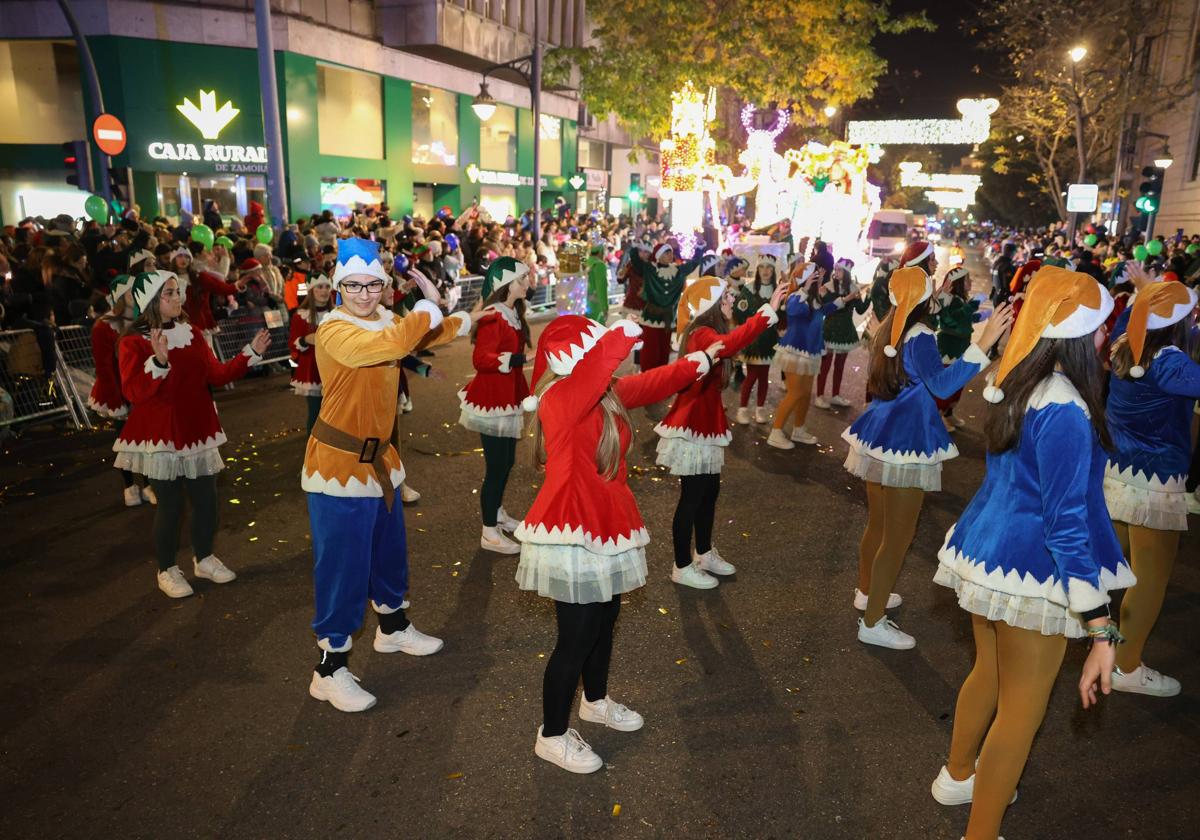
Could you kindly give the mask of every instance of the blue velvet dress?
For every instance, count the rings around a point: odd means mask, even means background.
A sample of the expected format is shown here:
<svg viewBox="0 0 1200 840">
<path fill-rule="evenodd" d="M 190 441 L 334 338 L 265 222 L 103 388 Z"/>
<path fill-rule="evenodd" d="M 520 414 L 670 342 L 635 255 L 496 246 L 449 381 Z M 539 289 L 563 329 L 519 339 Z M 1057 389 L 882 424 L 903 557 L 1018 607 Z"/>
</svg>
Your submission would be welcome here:
<svg viewBox="0 0 1200 840">
<path fill-rule="evenodd" d="M 1107 459 L 1081 397 L 1065 375 L 1052 374 L 1033 392 L 1025 412 L 1018 445 L 1001 454 L 988 454 L 985 481 L 945 538 L 934 581 L 957 591 L 959 605 L 970 612 L 1023 629 L 1077 638 L 1087 635 L 1079 614 L 1109 602 L 1109 591 L 1131 587 L 1136 581 L 1124 557 L 1104 504 L 1103 481 Z"/>
<path fill-rule="evenodd" d="M 957 457 L 958 451 L 945 428 L 934 397 L 946 399 L 961 389 L 989 363 L 987 356 L 972 343 L 961 358 L 948 365 L 943 364 L 933 331 L 919 322 L 910 329 L 903 342 L 903 364 L 909 382 L 893 400 L 874 399 L 865 411 L 842 435 L 851 447 L 844 467 L 857 477 L 886 486 L 920 488 L 930 492 L 940 490 L 941 462 Z"/>
</svg>

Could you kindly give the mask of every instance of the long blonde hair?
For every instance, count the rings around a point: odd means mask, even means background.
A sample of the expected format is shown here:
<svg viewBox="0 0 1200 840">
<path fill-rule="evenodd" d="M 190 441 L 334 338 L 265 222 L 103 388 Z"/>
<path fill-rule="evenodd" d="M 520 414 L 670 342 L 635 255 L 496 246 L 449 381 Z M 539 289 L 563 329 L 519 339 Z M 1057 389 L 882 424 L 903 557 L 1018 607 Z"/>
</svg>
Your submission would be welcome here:
<svg viewBox="0 0 1200 840">
<path fill-rule="evenodd" d="M 613 480 L 619 471 L 622 461 L 619 421 L 623 421 L 633 435 L 635 430 L 630 416 L 611 384 L 599 401 L 602 412 L 602 428 L 594 459 L 598 472 L 607 480 Z M 532 426 L 534 440 L 533 455 L 533 466 L 538 469 L 544 468 L 546 461 L 546 451 L 539 416 L 535 413 Z M 539 382 L 535 383 L 535 392 L 540 400 L 546 391 L 560 377 L 548 368 Z"/>
</svg>

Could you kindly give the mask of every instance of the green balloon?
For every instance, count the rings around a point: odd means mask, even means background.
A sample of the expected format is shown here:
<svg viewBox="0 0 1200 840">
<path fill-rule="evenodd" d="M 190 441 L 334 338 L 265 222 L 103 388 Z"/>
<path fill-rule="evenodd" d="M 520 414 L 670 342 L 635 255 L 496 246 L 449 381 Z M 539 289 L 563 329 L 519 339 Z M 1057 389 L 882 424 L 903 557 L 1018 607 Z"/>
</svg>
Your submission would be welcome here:
<svg viewBox="0 0 1200 840">
<path fill-rule="evenodd" d="M 100 196 L 92 194 L 88 196 L 84 204 L 84 209 L 87 216 L 98 223 L 102 224 L 108 221 L 109 215 L 107 202 Z"/>
<path fill-rule="evenodd" d="M 1200 244 L 1192 243 L 1187 246 L 1186 251 L 1188 256 L 1194 255 L 1198 252 L 1200 252 Z"/>
<path fill-rule="evenodd" d="M 203 223 L 193 225 L 191 232 L 191 240 L 202 244 L 206 250 L 211 250 L 214 243 L 214 234 L 210 227 Z"/>
<path fill-rule="evenodd" d="M 1098 237 L 1094 234 L 1089 234 L 1084 237 L 1084 242 L 1088 247 L 1092 247 L 1096 245 L 1098 241 Z"/>
<path fill-rule="evenodd" d="M 1151 239 L 1146 245 L 1147 252 L 1152 256 L 1157 256 L 1161 254 L 1163 250 L 1163 242 L 1158 239 Z"/>
<path fill-rule="evenodd" d="M 222 235 L 215 238 L 215 244 L 225 247 L 227 249 L 232 249 L 233 243 L 231 239 L 228 236 Z"/>
<path fill-rule="evenodd" d="M 1134 260 L 1143 261 L 1148 257 L 1148 250 L 1146 246 L 1142 245 L 1136 245 L 1133 250 Z"/>
<path fill-rule="evenodd" d="M 274 236 L 274 232 L 269 224 L 264 223 L 259 225 L 255 232 L 255 237 L 258 242 L 264 244 L 270 244 L 272 241 Z"/>
</svg>

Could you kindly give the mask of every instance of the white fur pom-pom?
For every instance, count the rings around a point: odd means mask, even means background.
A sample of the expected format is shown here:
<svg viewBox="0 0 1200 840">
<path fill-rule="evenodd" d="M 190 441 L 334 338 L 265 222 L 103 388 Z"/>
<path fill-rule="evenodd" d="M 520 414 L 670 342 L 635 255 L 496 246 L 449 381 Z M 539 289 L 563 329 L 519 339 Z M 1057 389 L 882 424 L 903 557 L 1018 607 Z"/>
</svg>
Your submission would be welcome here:
<svg viewBox="0 0 1200 840">
<path fill-rule="evenodd" d="M 983 395 L 984 399 L 990 403 L 997 404 L 1001 402 L 1005 396 L 1003 391 L 999 388 L 993 385 L 989 385 L 984 388 Z"/>
<path fill-rule="evenodd" d="M 636 338 L 642 334 L 642 327 L 638 324 L 628 319 L 620 319 L 613 324 L 609 329 L 619 330 L 624 333 L 627 337 L 632 337 Z"/>
<path fill-rule="evenodd" d="M 536 411 L 538 406 L 538 400 L 537 396 L 530 394 L 523 399 L 521 405 L 523 410 L 528 413 L 532 413 Z"/>
<path fill-rule="evenodd" d="M 897 349 L 893 345 L 889 344 L 884 346 L 884 354 L 890 358 L 895 358 L 898 353 Z"/>
<path fill-rule="evenodd" d="M 1132 378 L 1138 379 L 1143 378 L 1146 372 L 1144 367 L 1140 365 L 1130 367 L 1129 374 Z"/>
</svg>

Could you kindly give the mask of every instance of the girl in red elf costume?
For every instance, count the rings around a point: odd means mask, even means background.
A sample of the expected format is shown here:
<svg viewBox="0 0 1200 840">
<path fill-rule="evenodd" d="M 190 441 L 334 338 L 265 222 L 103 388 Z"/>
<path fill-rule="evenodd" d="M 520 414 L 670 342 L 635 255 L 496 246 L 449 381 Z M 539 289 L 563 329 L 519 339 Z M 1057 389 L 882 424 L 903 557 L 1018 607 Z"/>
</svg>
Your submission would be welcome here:
<svg viewBox="0 0 1200 840">
<path fill-rule="evenodd" d="M 484 312 L 473 332 L 474 349 L 472 357 L 476 375 L 460 394 L 461 408 L 459 424 L 480 434 L 486 466 L 480 497 L 482 519 L 481 548 L 501 554 L 518 554 L 521 546 L 504 535 L 503 531 L 513 532 L 520 523 L 503 510 L 502 500 L 508 477 L 515 462 L 516 446 L 523 433 L 522 399 L 530 393 L 523 370 L 527 348 L 531 346 L 529 326 L 525 319 L 525 299 L 530 279 L 528 266 L 510 257 L 499 257 L 489 265 L 483 286 Z"/>
<path fill-rule="evenodd" d="M 88 408 L 100 416 L 114 420 L 119 435 L 130 407 L 121 390 L 121 380 L 118 362 L 118 342 L 131 322 L 134 305 L 131 292 L 136 278 L 130 275 L 119 275 L 112 281 L 108 298 L 110 310 L 95 321 L 91 333 L 91 344 L 96 377 L 87 402 Z M 149 485 L 139 487 L 135 482 L 133 472 L 122 468 L 121 473 L 124 484 L 124 503 L 126 507 L 139 506 L 144 500 L 154 504 L 156 499 Z"/>
<path fill-rule="evenodd" d="M 250 364 L 260 359 L 271 341 L 267 329 L 260 330 L 242 352 L 224 364 L 216 359 L 202 332 L 185 319 L 179 279 L 171 271 L 158 271 L 139 274 L 132 289 L 135 319 L 119 345 L 119 360 L 123 391 L 132 404 L 128 419 L 114 445 L 116 467 L 146 476 L 158 498 L 153 532 L 158 566 L 158 586 L 168 597 L 183 598 L 194 592 L 175 561 L 185 493 L 191 501 L 191 535 L 195 576 L 227 584 L 237 576 L 212 554 L 217 514 L 216 475 L 224 466 L 218 447 L 226 441 L 209 388 L 220 387 L 244 376 Z"/>
<path fill-rule="evenodd" d="M 308 405 L 306 431 L 310 432 L 319 414 L 322 391 L 321 379 L 316 362 L 315 346 L 317 328 L 332 309 L 332 285 L 330 279 L 322 274 L 310 278 L 307 287 L 307 293 L 303 303 L 292 315 L 289 332 L 289 345 L 291 358 L 295 365 L 291 378 L 291 384 L 295 395 L 304 396 Z"/>
<path fill-rule="evenodd" d="M 650 539 L 627 481 L 625 457 L 634 433 L 627 409 L 657 403 L 705 375 L 724 346 L 721 342 L 641 374 L 613 378 L 643 332 L 639 326 L 623 318 L 608 329 L 582 316 L 566 315 L 551 321 L 539 339 L 533 375 L 537 396 L 525 398 L 525 409 L 535 411 L 535 464 L 545 468 L 544 480 L 535 501 L 515 533 L 523 545 L 516 577 L 520 587 L 555 600 L 558 638 L 543 678 L 543 722 L 537 733 L 534 754 L 573 773 L 592 773 L 604 764 L 574 729 L 568 728 L 571 704 L 581 676 L 584 686 L 579 718 L 621 731 L 635 731 L 643 726 L 643 717 L 608 697 L 607 681 L 614 629 L 622 594 L 643 586 L 646 578 L 645 547 Z"/>
<path fill-rule="evenodd" d="M 784 284 L 777 285 L 769 299 L 741 325 L 729 331 L 735 297 L 724 280 L 714 277 L 702 277 L 683 290 L 676 319 L 680 352 L 696 352 L 719 341 L 725 345 L 714 361 L 722 362 L 700 380 L 678 394 L 666 417 L 654 429 L 660 437 L 657 447 L 657 464 L 667 467 L 680 478 L 680 492 L 672 527 L 675 562 L 670 577 L 675 583 L 699 589 L 710 589 L 719 585 L 715 575 L 732 575 L 736 568 L 721 557 L 711 541 L 725 448 L 733 437 L 720 396 L 730 376 L 731 359 L 778 322 L 778 311 L 789 289 Z M 693 532 L 695 536 L 695 556 L 692 552 Z"/>
</svg>

